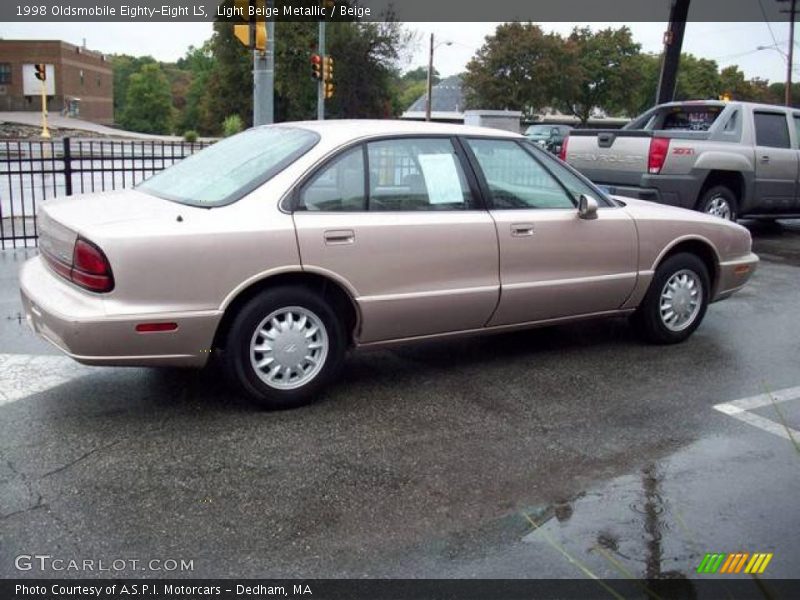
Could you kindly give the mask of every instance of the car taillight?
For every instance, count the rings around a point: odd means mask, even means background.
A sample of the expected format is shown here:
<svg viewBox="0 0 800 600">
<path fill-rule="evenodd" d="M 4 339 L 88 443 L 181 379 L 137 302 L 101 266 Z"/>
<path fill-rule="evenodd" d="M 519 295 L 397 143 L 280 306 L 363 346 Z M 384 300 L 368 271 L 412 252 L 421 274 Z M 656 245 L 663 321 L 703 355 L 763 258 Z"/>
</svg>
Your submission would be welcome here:
<svg viewBox="0 0 800 600">
<path fill-rule="evenodd" d="M 94 244 L 82 238 L 77 238 L 73 250 L 72 265 L 43 249 L 42 254 L 45 261 L 52 270 L 62 277 L 84 288 L 94 292 L 103 293 L 110 292 L 114 287 L 114 280 L 110 265 L 103 252 Z"/>
<path fill-rule="evenodd" d="M 102 293 L 111 291 L 114 286 L 113 276 L 110 265 L 105 255 L 96 245 L 82 238 L 78 238 L 75 243 L 73 254 L 73 262 L 71 274 L 71 280 L 78 285 L 92 291 Z"/>
<path fill-rule="evenodd" d="M 567 148 L 569 137 L 570 136 L 567 136 L 563 139 L 562 144 L 558 156 L 562 161 L 566 161 L 567 152 Z"/>
<path fill-rule="evenodd" d="M 648 172 L 651 174 L 659 174 L 663 166 L 667 156 L 669 148 L 670 139 L 668 138 L 654 137 L 651 139 L 648 156 Z"/>
</svg>

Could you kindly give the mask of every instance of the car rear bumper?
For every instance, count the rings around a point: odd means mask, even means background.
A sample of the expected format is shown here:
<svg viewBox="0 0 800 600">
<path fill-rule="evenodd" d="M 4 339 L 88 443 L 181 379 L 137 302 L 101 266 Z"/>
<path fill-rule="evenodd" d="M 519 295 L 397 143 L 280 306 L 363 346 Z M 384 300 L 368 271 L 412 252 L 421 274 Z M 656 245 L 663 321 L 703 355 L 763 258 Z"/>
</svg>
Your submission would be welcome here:
<svg viewBox="0 0 800 600">
<path fill-rule="evenodd" d="M 719 274 L 714 295 L 711 301 L 717 301 L 726 298 L 743 287 L 754 273 L 759 262 L 758 256 L 752 253 L 745 257 L 731 261 L 722 262 L 719 266 Z"/>
<path fill-rule="evenodd" d="M 214 335 L 221 316 L 220 311 L 124 315 L 107 314 L 103 297 L 78 290 L 52 273 L 38 256 L 26 262 L 20 271 L 20 290 L 27 322 L 37 334 L 80 363 L 92 365 L 202 367 L 208 360 Z M 147 322 L 177 322 L 177 330 L 152 333 L 138 333 L 135 325 Z"/>
</svg>

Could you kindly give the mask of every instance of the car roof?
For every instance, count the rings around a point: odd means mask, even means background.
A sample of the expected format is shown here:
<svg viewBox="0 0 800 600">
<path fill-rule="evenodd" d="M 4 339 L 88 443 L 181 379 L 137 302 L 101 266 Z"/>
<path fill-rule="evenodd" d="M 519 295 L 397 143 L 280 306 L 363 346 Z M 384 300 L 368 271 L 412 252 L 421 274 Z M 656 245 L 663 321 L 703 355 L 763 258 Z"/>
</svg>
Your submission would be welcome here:
<svg viewBox="0 0 800 600">
<path fill-rule="evenodd" d="M 317 132 L 329 141 L 338 142 L 345 142 L 363 138 L 390 135 L 465 135 L 522 138 L 522 134 L 499 129 L 454 124 L 396 120 L 361 120 L 357 119 L 341 120 L 334 120 L 285 122 L 278 126 L 293 126 Z"/>
</svg>

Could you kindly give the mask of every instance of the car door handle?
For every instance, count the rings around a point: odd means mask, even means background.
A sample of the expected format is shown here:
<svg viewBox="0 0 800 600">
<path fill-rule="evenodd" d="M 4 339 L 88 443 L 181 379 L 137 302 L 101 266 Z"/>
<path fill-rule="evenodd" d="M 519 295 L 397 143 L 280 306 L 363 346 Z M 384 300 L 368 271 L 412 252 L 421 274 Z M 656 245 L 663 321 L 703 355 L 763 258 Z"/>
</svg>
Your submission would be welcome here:
<svg viewBox="0 0 800 600">
<path fill-rule="evenodd" d="M 326 245 L 336 245 L 353 244 L 355 239 L 354 231 L 350 230 L 329 230 L 324 232 L 324 237 Z"/>
<path fill-rule="evenodd" d="M 763 163 L 768 163 L 770 160 L 770 156 L 768 155 L 763 155 L 760 157 L 760 161 Z"/>
<path fill-rule="evenodd" d="M 511 235 L 515 237 L 521 237 L 532 236 L 534 232 L 534 225 L 531 223 L 513 223 L 510 227 L 511 231 Z"/>
</svg>

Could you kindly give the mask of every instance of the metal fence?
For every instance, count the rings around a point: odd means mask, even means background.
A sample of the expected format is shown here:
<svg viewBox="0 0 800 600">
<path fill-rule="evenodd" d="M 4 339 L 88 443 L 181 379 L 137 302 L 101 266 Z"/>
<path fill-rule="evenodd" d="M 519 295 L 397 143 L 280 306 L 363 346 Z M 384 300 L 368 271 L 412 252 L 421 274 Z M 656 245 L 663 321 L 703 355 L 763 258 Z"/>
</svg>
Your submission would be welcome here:
<svg viewBox="0 0 800 600">
<path fill-rule="evenodd" d="M 163 169 L 205 147 L 209 142 L 162 141 L 73 139 L 66 138 L 52 141 L 0 140 L 0 249 L 35 246 L 38 240 L 37 215 L 39 204 L 57 196 L 120 189 L 133 186 L 154 173 Z"/>
</svg>

